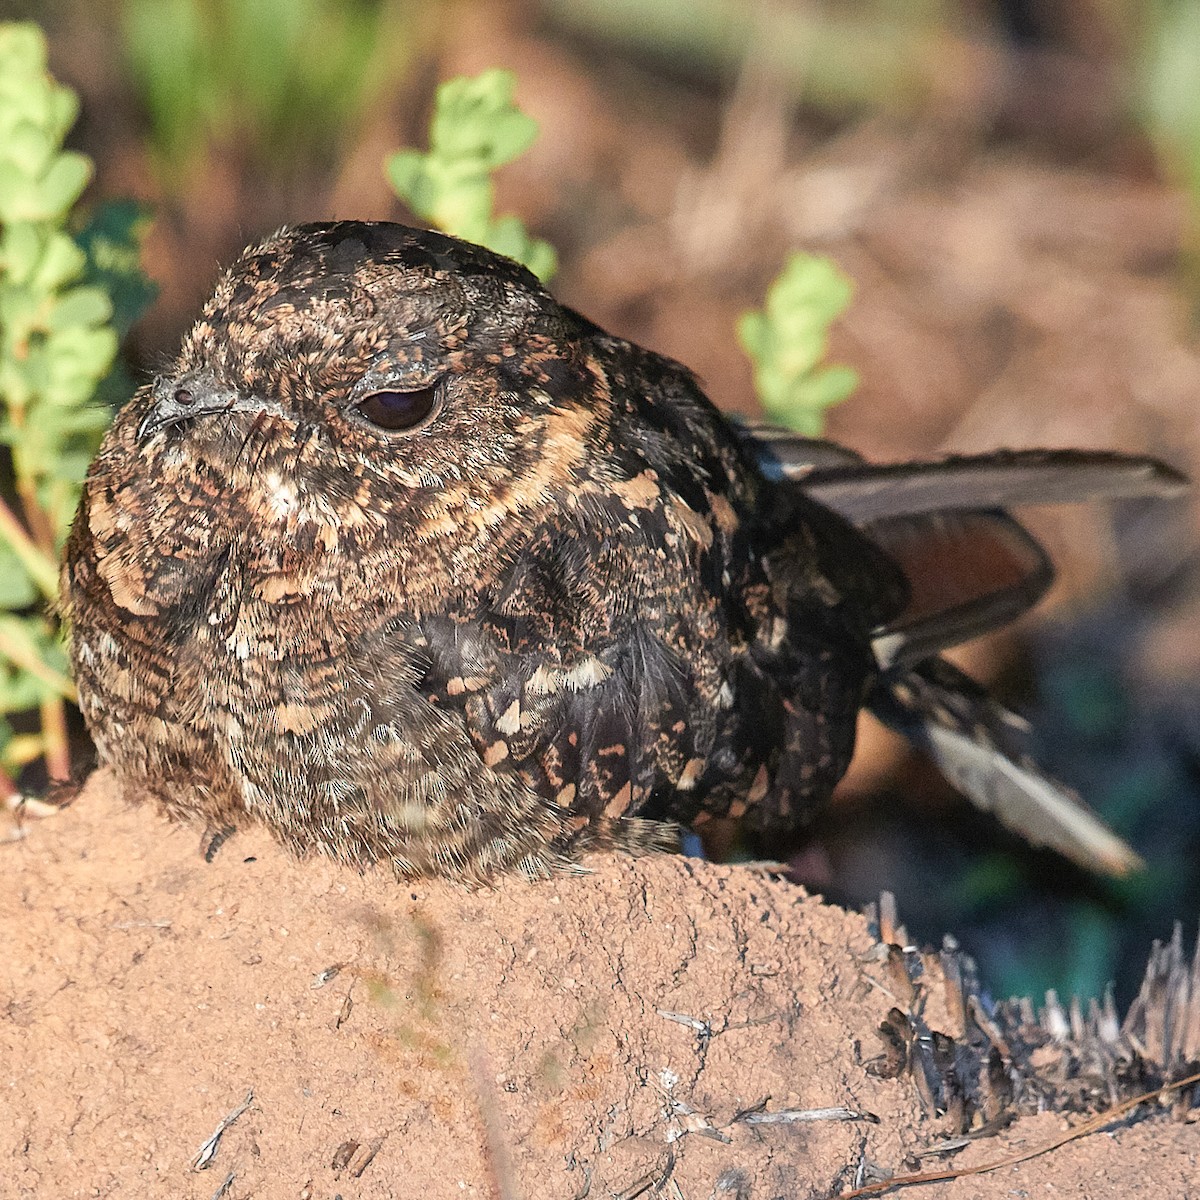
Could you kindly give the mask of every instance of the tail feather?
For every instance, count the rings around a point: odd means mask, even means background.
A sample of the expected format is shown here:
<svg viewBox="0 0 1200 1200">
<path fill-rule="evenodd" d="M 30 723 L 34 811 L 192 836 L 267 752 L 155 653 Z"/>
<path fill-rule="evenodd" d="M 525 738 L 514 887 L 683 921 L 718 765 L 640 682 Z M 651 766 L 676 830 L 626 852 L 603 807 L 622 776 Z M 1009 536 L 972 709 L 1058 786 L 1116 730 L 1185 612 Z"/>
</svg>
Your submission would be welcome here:
<svg viewBox="0 0 1200 1200">
<path fill-rule="evenodd" d="M 882 675 L 869 702 L 872 712 L 928 754 L 944 775 L 979 808 L 993 814 L 1001 823 L 1034 845 L 1048 846 L 1087 870 L 1121 877 L 1144 866 L 1138 855 L 1100 820 L 1071 789 L 1043 772 L 1027 754 L 1028 724 L 992 699 L 980 686 L 944 659 L 932 658 L 904 671 Z"/>
</svg>

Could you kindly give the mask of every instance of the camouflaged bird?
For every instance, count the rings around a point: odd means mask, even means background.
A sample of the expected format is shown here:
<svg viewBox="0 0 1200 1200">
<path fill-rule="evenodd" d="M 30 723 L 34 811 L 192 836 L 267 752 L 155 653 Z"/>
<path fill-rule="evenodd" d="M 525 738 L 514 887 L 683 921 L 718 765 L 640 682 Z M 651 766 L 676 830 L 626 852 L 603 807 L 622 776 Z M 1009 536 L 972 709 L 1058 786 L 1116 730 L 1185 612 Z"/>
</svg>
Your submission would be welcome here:
<svg viewBox="0 0 1200 1200">
<path fill-rule="evenodd" d="M 1008 822 L 1094 866 L 1125 870 L 1132 854 L 1024 756 L 1021 725 L 935 654 L 1028 608 L 1051 578 L 1045 555 L 1001 507 L 1010 502 L 1171 493 L 1181 480 L 1158 463 L 1100 454 L 1030 452 L 878 468 L 829 443 L 730 425 L 682 366 L 610 335 L 554 300 L 524 268 L 477 246 L 396 224 L 347 222 L 287 229 L 245 253 L 223 277 L 172 367 L 119 413 L 88 476 L 63 569 L 80 703 L 102 761 L 172 816 L 222 830 L 255 818 L 294 850 L 477 881 L 514 868 L 535 876 L 599 847 L 661 846 L 672 827 L 737 816 L 765 835 L 795 830 L 817 811 L 849 764 L 859 708 L 867 703 L 932 751 L 954 781 Z"/>
</svg>

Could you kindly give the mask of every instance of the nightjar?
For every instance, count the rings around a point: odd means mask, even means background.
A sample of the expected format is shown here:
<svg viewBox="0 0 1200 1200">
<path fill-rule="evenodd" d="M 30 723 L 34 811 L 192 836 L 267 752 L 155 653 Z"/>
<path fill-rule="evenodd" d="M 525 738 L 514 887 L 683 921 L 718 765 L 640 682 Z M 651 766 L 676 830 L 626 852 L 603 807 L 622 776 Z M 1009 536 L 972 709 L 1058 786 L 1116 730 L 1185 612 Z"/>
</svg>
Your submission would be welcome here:
<svg viewBox="0 0 1200 1200">
<path fill-rule="evenodd" d="M 1154 461 L 1095 453 L 1030 451 L 879 468 L 830 443 L 730 423 L 682 366 L 607 333 L 553 299 L 523 267 L 477 246 L 396 224 L 342 222 L 286 229 L 245 253 L 222 278 L 172 367 L 119 412 L 90 471 L 65 558 L 64 584 L 80 703 L 99 754 L 130 790 L 215 831 L 257 819 L 294 850 L 477 881 L 513 868 L 535 876 L 599 847 L 650 848 L 668 843 L 674 826 L 738 817 L 762 835 L 787 834 L 813 816 L 848 766 L 859 708 L 867 704 L 930 750 L 954 782 L 1004 820 L 1094 867 L 1127 870 L 1134 856 L 1025 756 L 1022 725 L 936 654 L 1014 617 L 1041 596 L 1052 574 L 1042 550 L 1002 508 L 1011 503 L 1174 493 L 1182 479 Z"/>
</svg>

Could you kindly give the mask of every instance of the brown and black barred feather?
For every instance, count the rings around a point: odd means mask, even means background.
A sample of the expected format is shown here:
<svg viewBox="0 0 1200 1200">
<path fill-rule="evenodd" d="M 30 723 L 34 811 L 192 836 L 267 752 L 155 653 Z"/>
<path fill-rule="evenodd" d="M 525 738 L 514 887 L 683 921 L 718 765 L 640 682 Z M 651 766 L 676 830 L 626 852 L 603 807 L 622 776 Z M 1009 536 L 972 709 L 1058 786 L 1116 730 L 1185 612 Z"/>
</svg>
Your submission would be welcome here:
<svg viewBox="0 0 1200 1200">
<path fill-rule="evenodd" d="M 1023 497 L 1060 500 L 1086 494 L 1165 494 L 1179 480 L 1157 464 L 1111 456 L 1010 456 L 879 471 L 831 444 L 733 429 L 680 365 L 613 337 L 554 301 L 522 267 L 478 247 L 398 225 L 347 222 L 287 229 L 246 252 L 223 277 L 172 368 L 120 413 L 90 471 L 63 570 L 81 704 L 102 759 L 174 817 L 199 819 L 216 829 L 257 818 L 297 851 L 321 850 L 348 862 L 479 880 L 511 868 L 538 875 L 599 846 L 645 849 L 669 842 L 671 824 L 740 815 L 764 832 L 793 830 L 817 810 L 848 766 L 859 707 L 884 696 L 913 716 L 945 680 L 928 656 L 1029 606 L 1050 578 L 1042 551 L 1000 507 Z"/>
</svg>

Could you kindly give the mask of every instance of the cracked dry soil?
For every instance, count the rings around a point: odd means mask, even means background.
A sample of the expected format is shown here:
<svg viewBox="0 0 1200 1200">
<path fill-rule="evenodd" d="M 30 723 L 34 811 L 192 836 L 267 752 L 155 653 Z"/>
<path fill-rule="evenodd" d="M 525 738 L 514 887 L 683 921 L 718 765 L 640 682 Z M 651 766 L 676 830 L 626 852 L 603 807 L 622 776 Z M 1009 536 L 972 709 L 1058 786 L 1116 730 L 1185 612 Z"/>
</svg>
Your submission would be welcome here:
<svg viewBox="0 0 1200 1200">
<path fill-rule="evenodd" d="M 873 1078 L 865 1064 L 882 1050 L 875 1031 L 893 1001 L 872 977 L 872 940 L 862 919 L 751 871 L 678 859 L 595 857 L 589 873 L 532 885 L 516 879 L 476 893 L 436 881 L 401 885 L 383 871 L 360 875 L 324 860 L 292 861 L 259 830 L 240 832 L 207 864 L 196 831 L 168 825 L 147 808 L 129 806 L 100 772 L 73 804 L 0 851 L 0 1197 L 254 1198 L 258 1200 L 497 1197 L 501 1200 L 652 1195 L 751 1199 L 831 1196 L 852 1186 L 862 1163 L 894 1169 L 941 1132 L 921 1115 L 910 1081 Z M 1200 1176 L 1200 1127 L 1149 1122 L 1090 1138 L 1014 1169 L 923 1190 L 928 1196 L 1186 1196 Z M 983 1161 L 1055 1136 L 1063 1120 L 1045 1115 L 975 1144 L 953 1162 Z M 808 1123 L 777 1118 L 788 1111 L 842 1107 L 851 1118 Z M 251 1092 L 250 1102 L 201 1156 L 202 1145 Z"/>
</svg>

